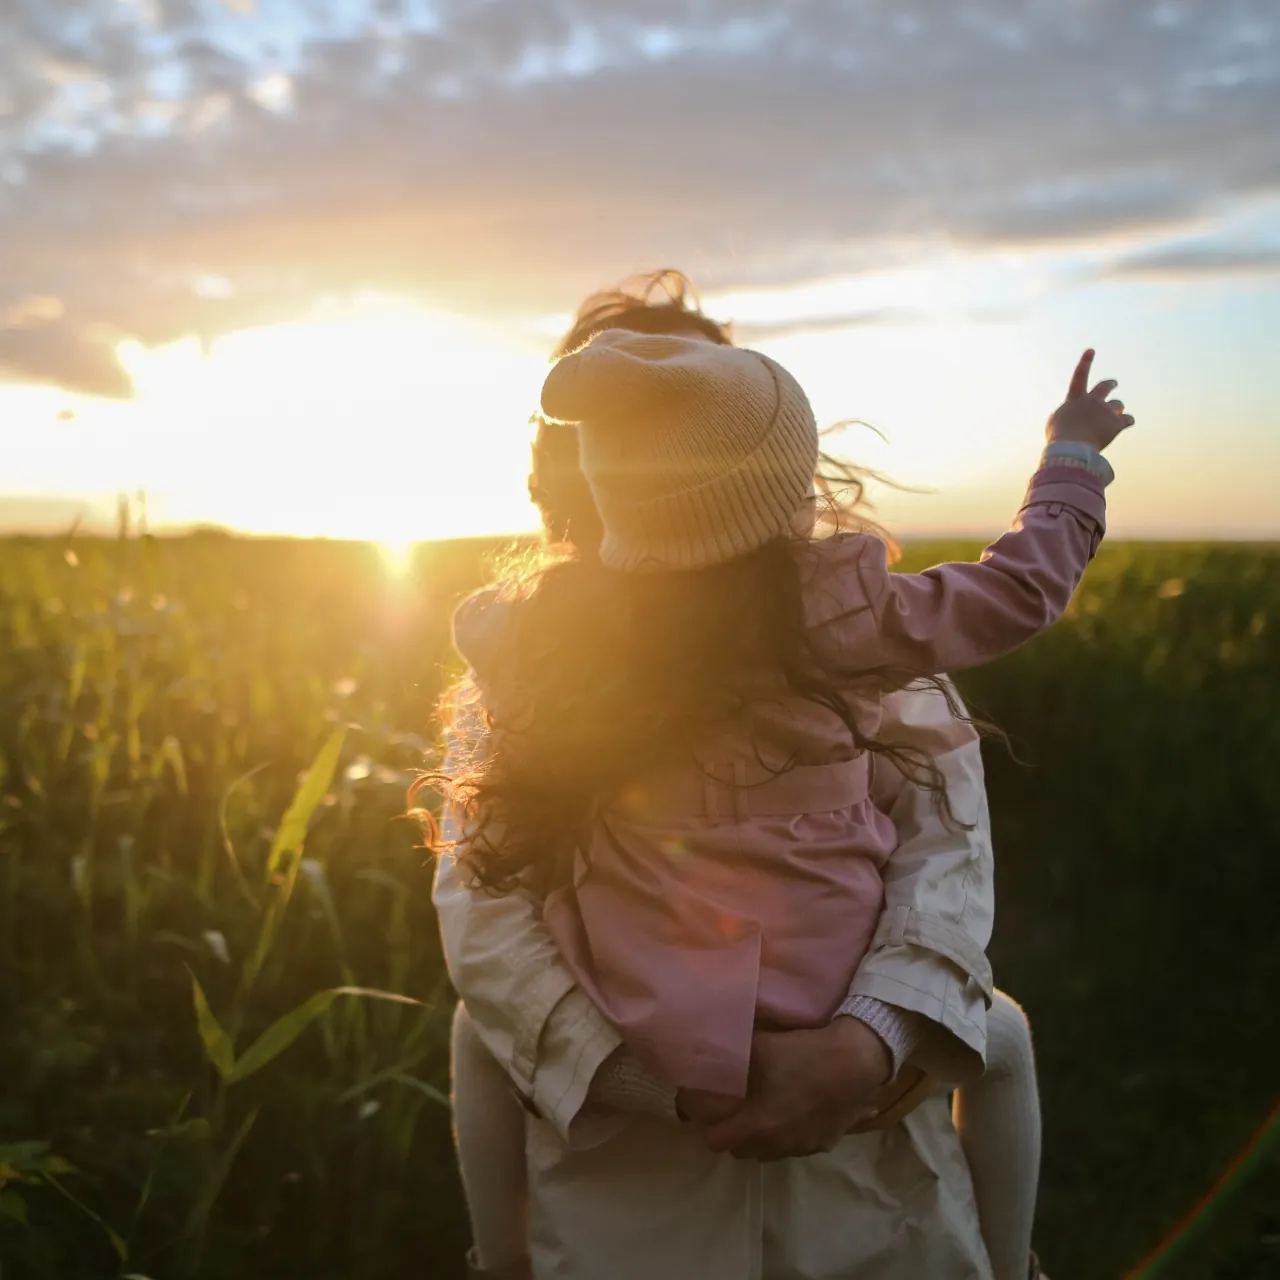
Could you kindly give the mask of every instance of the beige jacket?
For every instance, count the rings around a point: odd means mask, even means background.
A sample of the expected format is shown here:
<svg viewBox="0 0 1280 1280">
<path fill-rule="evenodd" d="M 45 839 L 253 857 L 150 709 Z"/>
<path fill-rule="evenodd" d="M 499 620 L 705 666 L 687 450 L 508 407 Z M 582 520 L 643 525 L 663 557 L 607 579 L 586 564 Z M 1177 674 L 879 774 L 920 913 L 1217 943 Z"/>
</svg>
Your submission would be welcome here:
<svg viewBox="0 0 1280 1280">
<path fill-rule="evenodd" d="M 468 890 L 448 857 L 438 863 L 435 897 L 449 973 L 481 1038 L 510 1076 L 530 1112 L 529 1135 L 531 1241 L 538 1280 L 627 1280 L 661 1274 L 669 1280 L 770 1280 L 989 1277 L 968 1174 L 943 1095 L 932 1099 L 893 1129 L 848 1138 L 831 1154 L 764 1165 L 706 1153 L 693 1130 L 641 1116 L 599 1116 L 582 1112 L 588 1086 L 620 1038 L 575 984 L 541 919 L 540 904 L 520 895 L 496 898 Z M 927 1016 L 937 1027 L 916 1060 L 950 1087 L 982 1072 L 991 974 L 985 955 L 993 919 L 993 866 L 979 742 L 971 727 L 953 719 L 940 693 L 912 689 L 886 698 L 884 737 L 928 750 L 946 776 L 953 808 L 974 830 L 949 831 L 930 798 L 896 774 L 877 778 L 876 792 L 900 832 L 900 844 L 885 868 L 885 906 L 873 945 L 856 974 L 850 990 Z"/>
</svg>

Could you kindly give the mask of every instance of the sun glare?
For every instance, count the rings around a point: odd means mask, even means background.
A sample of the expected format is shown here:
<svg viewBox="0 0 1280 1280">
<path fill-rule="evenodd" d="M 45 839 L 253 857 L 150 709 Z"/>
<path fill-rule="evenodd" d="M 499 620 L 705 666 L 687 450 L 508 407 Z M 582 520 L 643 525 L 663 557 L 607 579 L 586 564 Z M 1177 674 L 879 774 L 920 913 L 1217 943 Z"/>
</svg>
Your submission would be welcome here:
<svg viewBox="0 0 1280 1280">
<path fill-rule="evenodd" d="M 369 539 L 395 550 L 388 558 L 402 563 L 412 542 L 437 538 L 530 529 L 535 521 L 525 491 L 527 420 L 545 364 L 540 354 L 473 322 L 379 299 L 311 320 L 238 332 L 217 339 L 204 351 L 194 339 L 152 349 L 127 343 L 120 355 L 137 386 L 138 443 L 147 447 L 169 517 L 218 521 L 246 531 Z"/>
<path fill-rule="evenodd" d="M 406 576 L 412 563 L 414 551 L 417 545 L 417 541 L 393 540 L 382 539 L 377 542 L 378 551 L 385 570 L 389 577 L 398 579 Z"/>
<path fill-rule="evenodd" d="M 1040 445 L 1039 426 L 1053 405 L 1044 403 L 1044 387 L 1054 382 L 1016 325 L 939 319 L 904 325 L 870 326 L 786 337 L 768 347 L 795 373 L 808 392 L 821 426 L 852 419 L 863 421 L 882 433 L 852 429 L 835 436 L 832 450 L 908 484 L 947 489 L 975 482 L 1006 463 L 1021 474 Z"/>
<path fill-rule="evenodd" d="M 5 390 L 9 419 L 50 422 L 60 405 L 74 405 L 55 430 L 17 433 L 9 461 L 19 463 L 27 492 L 100 496 L 146 490 L 148 515 L 156 527 L 213 524 L 251 533 L 355 539 L 380 543 L 388 573 L 404 572 L 414 543 L 447 538 L 533 532 L 539 523 L 526 491 L 530 414 L 546 369 L 547 335 L 515 326 L 497 327 L 383 297 L 327 308 L 308 320 L 229 333 L 204 346 L 194 338 L 152 348 L 125 342 L 118 351 L 137 388 L 133 402 L 95 400 L 35 387 Z M 851 431 L 831 441 L 834 452 L 938 496 L 908 500 L 890 490 L 879 499 L 884 516 L 925 526 L 990 524 L 1025 477 L 1065 371 L 1046 364 L 1046 349 L 1024 325 L 955 315 L 951 288 L 918 282 L 903 293 L 922 305 L 913 317 L 876 324 L 839 324 L 881 295 L 833 288 L 792 299 L 721 297 L 714 313 L 764 324 L 772 306 L 785 321 L 758 344 L 788 366 L 807 390 L 821 425 L 860 418 L 886 433 Z"/>
</svg>

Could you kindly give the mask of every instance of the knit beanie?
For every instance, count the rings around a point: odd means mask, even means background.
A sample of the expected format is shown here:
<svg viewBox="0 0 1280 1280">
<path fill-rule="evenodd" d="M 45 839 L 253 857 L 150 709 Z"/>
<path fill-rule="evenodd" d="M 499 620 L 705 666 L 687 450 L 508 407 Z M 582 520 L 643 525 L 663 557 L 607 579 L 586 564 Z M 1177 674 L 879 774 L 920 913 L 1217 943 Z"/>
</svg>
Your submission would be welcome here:
<svg viewBox="0 0 1280 1280">
<path fill-rule="evenodd" d="M 576 424 L 580 434 L 580 462 L 605 528 L 599 556 L 606 566 L 623 571 L 691 570 L 723 563 L 750 553 L 787 532 L 810 490 L 818 458 L 818 436 L 812 408 L 796 380 L 776 362 L 757 352 L 680 337 L 608 329 L 556 363 L 543 384 L 542 410 L 549 419 Z"/>
</svg>

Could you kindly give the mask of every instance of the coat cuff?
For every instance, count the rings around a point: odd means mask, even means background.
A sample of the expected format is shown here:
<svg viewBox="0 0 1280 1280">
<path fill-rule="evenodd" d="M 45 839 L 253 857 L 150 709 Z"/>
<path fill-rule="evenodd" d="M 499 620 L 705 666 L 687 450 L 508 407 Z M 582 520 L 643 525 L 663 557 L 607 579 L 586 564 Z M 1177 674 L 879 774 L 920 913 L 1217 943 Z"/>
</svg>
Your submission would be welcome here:
<svg viewBox="0 0 1280 1280">
<path fill-rule="evenodd" d="M 1094 524 L 1096 533 L 1095 542 L 1099 541 L 1105 530 L 1106 503 L 1105 496 L 1106 483 L 1101 476 L 1061 458 L 1047 457 L 1032 477 L 1022 505 L 1022 511 L 1036 504 L 1070 508 L 1084 516 Z"/>
<path fill-rule="evenodd" d="M 865 962 L 854 978 L 849 996 L 867 996 L 929 1020 L 929 1034 L 916 1046 L 910 1060 L 951 1087 L 980 1078 L 985 1068 L 986 1040 L 986 1000 L 978 984 L 926 949 L 908 944 L 883 948 L 876 957 L 887 972 Z"/>
<path fill-rule="evenodd" d="M 680 1118 L 676 1103 L 676 1090 L 650 1073 L 637 1059 L 626 1052 L 612 1055 L 596 1073 L 589 1088 L 588 1103 L 608 1110 L 634 1114 L 644 1114 L 677 1122 Z"/>
<path fill-rule="evenodd" d="M 868 1026 L 886 1046 L 891 1058 L 891 1079 L 896 1078 L 902 1067 L 913 1055 L 927 1035 L 927 1020 L 920 1015 L 865 995 L 850 995 L 837 1010 L 836 1016 L 853 1017 Z"/>
<path fill-rule="evenodd" d="M 539 1042 L 531 1095 L 524 1100 L 527 1111 L 551 1125 L 571 1148 L 583 1148 L 595 1145 L 616 1130 L 617 1125 L 601 1125 L 601 1117 L 583 1113 L 590 1085 L 603 1063 L 621 1045 L 621 1038 L 580 988 L 572 987 L 544 1022 Z"/>
<path fill-rule="evenodd" d="M 1053 464 L 1072 466 L 1085 470 L 1101 479 L 1104 485 L 1108 485 L 1115 479 L 1115 473 L 1108 459 L 1095 447 L 1086 443 L 1077 441 L 1054 440 L 1047 444 L 1042 454 L 1041 467 Z"/>
</svg>

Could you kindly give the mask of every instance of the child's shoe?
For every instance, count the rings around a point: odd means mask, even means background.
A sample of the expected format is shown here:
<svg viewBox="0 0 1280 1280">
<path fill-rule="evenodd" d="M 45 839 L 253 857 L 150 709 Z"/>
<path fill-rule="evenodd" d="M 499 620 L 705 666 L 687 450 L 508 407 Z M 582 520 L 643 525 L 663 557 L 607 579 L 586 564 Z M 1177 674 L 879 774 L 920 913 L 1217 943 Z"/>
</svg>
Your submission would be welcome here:
<svg viewBox="0 0 1280 1280">
<path fill-rule="evenodd" d="M 467 1267 L 467 1280 L 533 1280 L 531 1261 L 527 1256 L 497 1268 L 483 1269 L 476 1264 L 474 1250 L 468 1252 L 466 1261 Z"/>
</svg>

